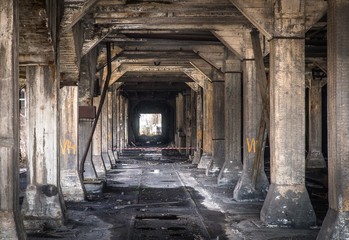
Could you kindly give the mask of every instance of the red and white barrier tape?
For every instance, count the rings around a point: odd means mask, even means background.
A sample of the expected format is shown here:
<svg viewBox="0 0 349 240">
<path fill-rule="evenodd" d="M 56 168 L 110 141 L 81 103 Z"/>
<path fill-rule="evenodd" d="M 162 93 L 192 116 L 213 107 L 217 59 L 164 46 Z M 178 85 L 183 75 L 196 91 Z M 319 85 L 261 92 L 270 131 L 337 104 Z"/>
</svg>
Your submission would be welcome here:
<svg viewBox="0 0 349 240">
<path fill-rule="evenodd" d="M 129 148 L 113 148 L 114 152 L 116 150 L 181 150 L 194 149 L 194 150 L 197 148 L 191 147 L 161 147 L 163 148 L 159 147 L 146 147 L 142 148 L 138 147 L 131 147 Z"/>
</svg>

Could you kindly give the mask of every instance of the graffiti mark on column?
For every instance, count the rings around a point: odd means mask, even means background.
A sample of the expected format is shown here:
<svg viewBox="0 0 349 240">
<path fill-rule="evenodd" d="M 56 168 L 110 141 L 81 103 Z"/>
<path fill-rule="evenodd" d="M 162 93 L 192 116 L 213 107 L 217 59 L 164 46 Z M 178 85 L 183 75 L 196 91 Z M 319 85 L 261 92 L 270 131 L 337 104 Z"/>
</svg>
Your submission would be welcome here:
<svg viewBox="0 0 349 240">
<path fill-rule="evenodd" d="M 255 153 L 256 151 L 256 145 L 257 141 L 253 138 L 252 137 L 251 142 L 249 138 L 246 138 L 247 147 L 248 153 L 252 153 L 251 152 Z"/>
<path fill-rule="evenodd" d="M 61 152 L 63 155 L 68 154 L 76 154 L 77 148 L 78 147 L 69 140 L 61 140 L 60 143 Z"/>
</svg>

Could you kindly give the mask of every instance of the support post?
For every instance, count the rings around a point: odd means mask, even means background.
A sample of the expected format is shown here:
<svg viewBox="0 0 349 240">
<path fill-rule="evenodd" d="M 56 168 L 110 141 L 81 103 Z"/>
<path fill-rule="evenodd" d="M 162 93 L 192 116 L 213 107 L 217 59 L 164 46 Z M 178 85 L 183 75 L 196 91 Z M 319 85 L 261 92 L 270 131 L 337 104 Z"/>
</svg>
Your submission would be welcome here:
<svg viewBox="0 0 349 240">
<path fill-rule="evenodd" d="M 1 26 L 0 31 L 1 35 L 0 42 L 1 49 L 0 66 L 0 107 L 1 111 L 0 118 L 0 185 L 0 239 L 26 239 L 26 237 L 23 225 L 23 220 L 20 214 L 19 203 L 19 169 L 18 165 L 19 153 L 19 131 L 18 94 L 18 55 L 17 51 L 18 47 L 18 1 L 10 0 L 0 0 L 0 22 Z"/>
<path fill-rule="evenodd" d="M 115 166 L 116 162 L 113 151 L 113 138 L 115 133 L 113 128 L 114 126 L 114 122 L 113 105 L 113 101 L 114 91 L 110 90 L 112 91 L 108 91 L 107 96 L 108 113 L 107 132 L 107 150 L 109 158 L 111 162 L 111 166 Z"/>
<path fill-rule="evenodd" d="M 326 163 L 322 151 L 322 108 L 321 81 L 318 79 L 311 78 L 309 89 L 309 139 L 308 143 L 309 147 L 309 150 L 306 161 L 306 168 L 326 168 Z"/>
<path fill-rule="evenodd" d="M 329 146 L 328 161 L 328 174 L 329 184 L 328 191 L 329 207 L 328 211 L 317 238 L 318 240 L 333 239 L 348 239 L 349 233 L 349 176 L 348 172 L 349 168 L 349 137 L 349 120 L 348 116 L 349 112 L 349 62 L 346 60 L 349 53 L 349 44 L 348 46 L 349 32 L 348 28 L 349 22 L 349 1 L 334 0 L 329 2 L 328 19 L 328 78 L 327 82 L 328 94 L 328 126 L 329 130 L 328 141 Z"/>
<path fill-rule="evenodd" d="M 109 157 L 108 150 L 108 137 L 109 133 L 108 128 L 108 103 L 109 105 L 108 96 L 108 91 L 103 105 L 101 114 L 100 118 L 101 124 L 101 154 L 106 170 L 110 170 L 111 168 L 111 161 Z"/>
<path fill-rule="evenodd" d="M 196 100 L 196 145 L 196 149 L 194 153 L 194 158 L 192 163 L 194 164 L 198 164 L 200 161 L 202 155 L 203 141 L 203 90 L 200 86 L 199 89 L 196 95 L 197 95 Z"/>
<path fill-rule="evenodd" d="M 263 201 L 267 193 L 269 183 L 264 171 L 262 170 L 258 173 L 256 185 L 254 185 L 253 176 L 254 159 L 256 154 L 257 137 L 262 111 L 262 101 L 259 88 L 256 77 L 256 65 L 254 59 L 247 59 L 243 61 L 243 117 L 244 121 L 243 128 L 243 169 L 242 174 L 234 190 L 233 196 L 236 201 Z M 249 56 L 254 56 L 251 52 Z"/>
<path fill-rule="evenodd" d="M 64 200 L 67 201 L 83 201 L 85 198 L 85 192 L 79 172 L 78 145 L 78 90 L 78 86 L 66 86 L 60 90 L 60 138 L 59 147 L 60 145 L 60 182 Z"/>
<path fill-rule="evenodd" d="M 210 166 L 212 159 L 212 135 L 213 115 L 212 111 L 213 95 L 213 88 L 212 83 L 206 81 L 205 83 L 205 87 L 203 91 L 203 152 L 199 163 L 198 166 L 199 169 L 206 169 Z"/>
<path fill-rule="evenodd" d="M 104 179 L 106 175 L 106 169 L 101 153 L 102 155 L 102 118 L 99 118 L 96 127 L 93 137 L 92 146 L 92 159 L 98 178 Z M 93 98 L 93 105 L 97 108 L 98 108 L 101 98 L 100 96 Z"/>
<path fill-rule="evenodd" d="M 315 225 L 316 217 L 305 186 L 305 95 L 304 39 L 298 38 L 273 38 L 270 43 L 270 121 L 271 185 L 269 190 L 261 212 L 261 219 L 269 225 L 284 226 L 292 226 L 298 228 L 304 228 Z"/>
<path fill-rule="evenodd" d="M 225 129 L 221 126 L 224 126 L 224 96 L 224 80 L 218 80 L 214 75 L 212 84 L 213 86 L 213 99 L 212 108 L 213 106 L 212 112 L 213 116 L 212 117 L 213 121 L 212 126 L 212 161 L 210 165 L 207 169 L 207 174 L 212 174 L 218 176 L 219 173 L 224 164 L 225 160 Z"/>
<path fill-rule="evenodd" d="M 237 182 L 241 175 L 242 170 L 241 147 L 242 147 L 241 142 L 242 100 L 242 80 L 241 60 L 226 56 L 225 65 L 225 123 L 224 127 L 225 129 L 225 162 L 218 176 L 218 184 L 224 184 L 228 183 L 234 186 Z"/>
<path fill-rule="evenodd" d="M 28 129 L 27 141 L 28 145 L 28 176 L 26 193 L 22 208 L 22 212 L 24 217 L 25 228 L 29 231 L 41 229 L 45 226 L 55 228 L 64 224 L 64 218 L 65 208 L 59 182 L 58 139 L 58 81 L 54 74 L 53 66 L 45 65 L 33 65 L 27 67 L 27 75 L 28 99 L 27 103 Z"/>
</svg>

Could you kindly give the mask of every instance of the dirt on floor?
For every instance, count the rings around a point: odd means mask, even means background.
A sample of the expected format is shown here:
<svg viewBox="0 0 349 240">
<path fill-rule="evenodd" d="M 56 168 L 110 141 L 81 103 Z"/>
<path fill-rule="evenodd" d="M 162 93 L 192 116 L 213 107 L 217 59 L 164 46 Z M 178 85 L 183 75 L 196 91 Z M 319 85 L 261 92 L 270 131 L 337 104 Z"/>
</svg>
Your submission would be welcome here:
<svg viewBox="0 0 349 240">
<path fill-rule="evenodd" d="M 77 203 L 67 202 L 67 224 L 59 229 L 47 229 L 43 232 L 32 234 L 28 236 L 30 240 L 39 239 L 72 239 L 95 240 L 99 239 L 132 240 L 163 239 L 178 240 L 200 240 L 249 239 L 253 240 L 280 239 L 315 239 L 320 228 L 316 225 L 311 229 L 290 229 L 270 228 L 260 221 L 259 213 L 262 206 L 262 202 L 235 202 L 232 198 L 233 184 L 219 186 L 215 176 L 206 176 L 204 170 L 199 169 L 184 157 L 178 154 L 165 156 L 159 151 L 153 150 L 151 151 L 130 151 L 120 157 L 116 166 L 107 173 L 102 195 L 97 194 L 93 200 Z"/>
</svg>

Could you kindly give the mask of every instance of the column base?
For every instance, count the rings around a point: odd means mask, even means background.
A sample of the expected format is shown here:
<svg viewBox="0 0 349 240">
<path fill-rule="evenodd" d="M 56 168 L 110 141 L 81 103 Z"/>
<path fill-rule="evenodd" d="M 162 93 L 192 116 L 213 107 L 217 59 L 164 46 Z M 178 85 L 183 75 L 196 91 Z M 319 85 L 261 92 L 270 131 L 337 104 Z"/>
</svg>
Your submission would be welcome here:
<svg viewBox="0 0 349 240">
<path fill-rule="evenodd" d="M 67 170 L 63 170 L 62 172 L 61 170 L 61 175 L 60 179 L 62 192 L 64 201 L 80 202 L 85 200 L 85 190 L 84 188 L 78 172 L 77 171 Z"/>
<path fill-rule="evenodd" d="M 104 163 L 104 162 L 101 155 L 93 155 L 92 157 L 92 161 L 98 178 L 102 178 L 104 179 L 106 175 L 106 169 Z"/>
<path fill-rule="evenodd" d="M 311 151 L 308 155 L 306 161 L 306 168 L 326 168 L 326 163 L 322 153 L 320 152 Z"/>
<path fill-rule="evenodd" d="M 212 155 L 207 153 L 203 153 L 202 155 L 199 163 L 198 166 L 199 169 L 207 169 L 210 165 L 212 161 Z"/>
<path fill-rule="evenodd" d="M 317 238 L 317 240 L 338 239 L 349 239 L 349 212 L 339 212 L 330 208 L 329 208 Z"/>
<path fill-rule="evenodd" d="M 312 206 L 306 189 L 304 185 L 281 185 L 271 184 L 270 188 L 262 208 L 261 213 L 261 220 L 270 226 L 286 227 L 301 228 L 308 228 L 316 225 L 316 217 Z"/>
<path fill-rule="evenodd" d="M 61 202 L 59 190 L 56 186 L 52 185 L 40 185 L 42 186 L 28 185 L 22 208 L 22 212 L 24 219 L 24 228 L 28 231 L 26 232 L 31 232 L 39 230 L 43 230 L 44 227 L 52 228 L 56 228 L 60 227 L 64 224 L 65 214 L 64 210 L 65 210 L 63 203 Z"/>
<path fill-rule="evenodd" d="M 231 161 L 225 161 L 225 162 L 218 176 L 217 180 L 217 184 L 219 185 L 223 185 L 228 184 L 235 185 L 238 181 L 242 173 L 242 163 L 239 163 L 239 164 L 235 161 L 229 160 Z"/>
<path fill-rule="evenodd" d="M 109 157 L 109 156 L 108 152 L 102 152 L 102 157 L 104 164 L 104 165 L 106 169 L 106 170 L 110 170 L 112 168 L 111 161 Z"/>
<path fill-rule="evenodd" d="M 15 240 L 22 239 L 26 239 L 26 235 L 24 229 L 22 220 L 19 216 L 19 214 L 15 214 L 14 212 L 6 211 L 0 211 L 0 239 Z"/>
<path fill-rule="evenodd" d="M 225 161 L 225 147 L 224 140 L 213 140 L 213 148 L 212 159 L 211 163 L 206 169 L 206 175 L 209 176 L 217 176 L 218 178 L 219 173 L 223 166 Z"/>
<path fill-rule="evenodd" d="M 113 168 L 116 164 L 116 160 L 114 154 L 112 150 L 108 150 L 108 154 L 111 162 L 111 167 Z"/>
<path fill-rule="evenodd" d="M 234 190 L 233 196 L 234 200 L 239 201 L 264 201 L 267 195 L 268 191 L 269 184 L 268 180 L 264 171 L 260 171 L 259 175 L 257 178 L 256 186 L 253 186 L 252 176 L 251 175 L 253 174 L 249 173 L 243 172 Z"/>
<path fill-rule="evenodd" d="M 192 164 L 199 164 L 201 158 L 201 154 L 200 151 L 194 151 L 194 155 L 193 159 Z"/>
</svg>

